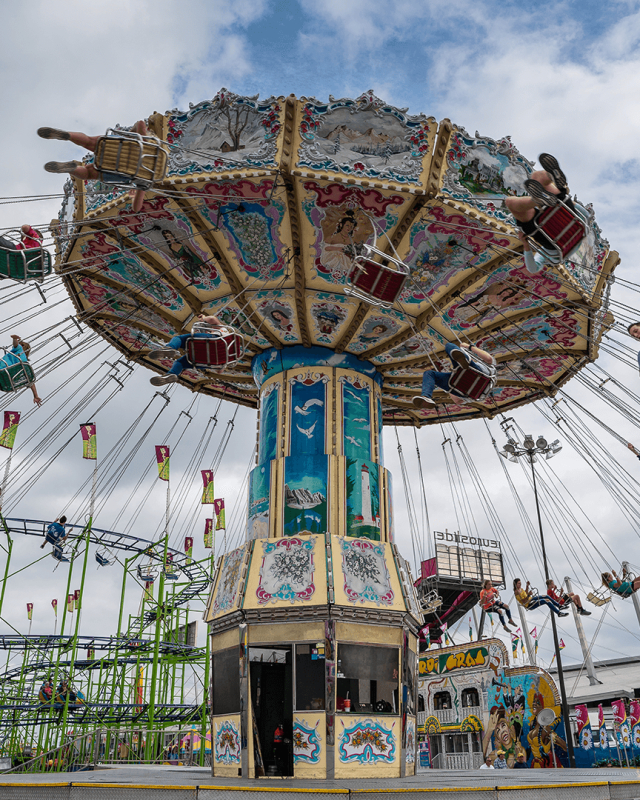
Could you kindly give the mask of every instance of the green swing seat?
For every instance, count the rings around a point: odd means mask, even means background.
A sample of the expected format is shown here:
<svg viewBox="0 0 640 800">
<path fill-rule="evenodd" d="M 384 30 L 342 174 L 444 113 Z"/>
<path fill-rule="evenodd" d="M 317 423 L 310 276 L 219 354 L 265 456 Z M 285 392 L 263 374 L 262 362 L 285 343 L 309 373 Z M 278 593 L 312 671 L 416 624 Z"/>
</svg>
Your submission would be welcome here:
<svg viewBox="0 0 640 800">
<path fill-rule="evenodd" d="M 0 391 L 5 392 L 12 392 L 31 385 L 35 382 L 35 374 L 30 364 L 22 361 L 11 365 L 0 367 Z"/>
<path fill-rule="evenodd" d="M 9 249 L 0 247 L 0 278 L 7 278 L 21 282 L 33 281 L 42 282 L 52 271 L 52 261 L 50 253 L 42 248 L 35 248 L 20 250 Z"/>
</svg>

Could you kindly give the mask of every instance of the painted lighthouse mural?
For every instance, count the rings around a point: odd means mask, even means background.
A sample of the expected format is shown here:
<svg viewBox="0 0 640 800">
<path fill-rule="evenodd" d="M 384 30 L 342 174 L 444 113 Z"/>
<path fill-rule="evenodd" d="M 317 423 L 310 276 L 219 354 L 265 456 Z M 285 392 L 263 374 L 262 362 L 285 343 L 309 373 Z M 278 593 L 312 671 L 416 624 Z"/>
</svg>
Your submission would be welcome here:
<svg viewBox="0 0 640 800">
<path fill-rule="evenodd" d="M 379 466 L 372 462 L 347 457 L 346 462 L 347 533 L 347 535 L 380 541 L 380 489 Z"/>
</svg>

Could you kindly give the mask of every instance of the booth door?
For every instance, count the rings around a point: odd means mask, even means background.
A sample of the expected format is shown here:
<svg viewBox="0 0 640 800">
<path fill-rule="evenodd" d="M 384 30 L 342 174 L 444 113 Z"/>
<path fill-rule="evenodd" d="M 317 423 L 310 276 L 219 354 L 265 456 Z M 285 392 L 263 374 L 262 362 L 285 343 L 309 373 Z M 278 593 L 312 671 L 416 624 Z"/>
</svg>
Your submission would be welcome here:
<svg viewBox="0 0 640 800">
<path fill-rule="evenodd" d="M 254 747 L 258 744 L 266 775 L 293 776 L 293 709 L 292 650 L 291 646 L 282 646 L 274 648 L 264 646 L 249 648 L 251 693 L 252 705 L 258 742 L 254 742 Z"/>
</svg>

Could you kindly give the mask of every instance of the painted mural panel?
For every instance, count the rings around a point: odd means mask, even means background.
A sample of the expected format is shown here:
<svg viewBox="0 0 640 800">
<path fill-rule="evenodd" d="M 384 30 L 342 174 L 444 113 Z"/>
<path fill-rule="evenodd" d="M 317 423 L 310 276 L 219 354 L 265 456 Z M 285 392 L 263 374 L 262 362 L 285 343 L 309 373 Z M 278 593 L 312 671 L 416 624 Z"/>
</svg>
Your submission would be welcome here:
<svg viewBox="0 0 640 800">
<path fill-rule="evenodd" d="M 377 427 L 378 461 L 381 466 L 384 466 L 384 452 L 383 429 L 383 416 L 381 396 L 378 392 L 376 399 L 377 415 Z M 391 489 L 390 474 L 389 477 L 389 495 L 391 495 Z M 390 529 L 392 529 L 392 523 L 390 522 Z"/>
<path fill-rule="evenodd" d="M 392 475 L 389 471 L 385 469 L 387 498 L 387 504 L 388 514 L 387 523 L 388 529 L 387 538 L 390 543 L 395 543 L 395 537 L 394 515 L 393 492 L 393 482 Z M 380 413 L 380 419 L 382 416 L 381 411 Z"/>
<path fill-rule="evenodd" d="M 506 653 L 503 647 L 491 643 L 486 645 L 469 647 L 468 649 L 456 649 L 456 651 L 421 655 L 419 663 L 419 675 L 441 675 L 464 669 L 490 669 L 496 674 L 508 664 Z"/>
<path fill-rule="evenodd" d="M 279 408 L 280 384 L 275 382 L 265 388 L 261 395 L 260 406 L 260 427 L 258 457 L 259 463 L 268 465 L 271 460 L 276 458 L 277 452 L 278 425 L 277 424 Z"/>
<path fill-rule="evenodd" d="M 351 369 L 374 379 L 381 385 L 382 377 L 371 362 L 361 360 L 348 352 L 336 353 L 328 348 L 317 346 L 305 347 L 301 345 L 294 345 L 290 347 L 279 349 L 274 348 L 258 354 L 253 358 L 252 363 L 253 376 L 258 388 L 269 378 L 285 370 L 306 367 L 325 367 Z"/>
<path fill-rule="evenodd" d="M 308 601 L 312 598 L 315 592 L 314 576 L 315 572 L 314 557 L 315 539 L 292 537 L 262 542 L 262 561 L 259 572 L 259 582 L 256 594 L 259 605 L 265 605 L 272 601 L 284 600 L 292 604 Z"/>
<path fill-rule="evenodd" d="M 342 295 L 325 292 L 317 292 L 311 299 L 309 310 L 313 335 L 318 344 L 324 344 L 331 345 L 343 334 L 346 327 L 345 323 L 348 319 L 353 308 L 353 304 L 351 299 Z"/>
<path fill-rule="evenodd" d="M 239 723 L 239 716 L 234 715 L 233 717 L 223 720 L 213 719 L 214 727 L 213 735 L 214 743 L 214 758 L 216 766 L 235 766 L 240 764 L 241 757 Z"/>
<path fill-rule="evenodd" d="M 248 180 L 207 182 L 202 186 L 190 186 L 185 190 L 191 197 L 200 201 L 199 212 L 219 235 L 224 236 L 225 241 L 240 265 L 251 277 L 273 280 L 282 276 L 286 265 L 286 246 L 280 238 L 280 227 L 285 215 L 285 204 L 276 196 L 272 196 L 273 180 L 267 179 L 255 184 Z"/>
<path fill-rule="evenodd" d="M 338 751 L 339 759 L 342 764 L 392 764 L 396 758 L 398 743 L 398 720 L 359 718 L 352 720 L 339 717 L 338 739 Z"/>
<path fill-rule="evenodd" d="M 371 386 L 358 378 L 351 376 L 341 376 L 339 379 L 342 395 L 343 423 L 343 453 L 352 458 L 370 461 L 372 457 L 371 434 Z"/>
<path fill-rule="evenodd" d="M 403 196 L 394 194 L 386 195 L 375 189 L 364 189 L 334 184 L 323 186 L 314 181 L 308 181 L 303 184 L 306 194 L 302 201 L 302 209 L 312 228 L 310 235 L 315 237 L 313 263 L 318 276 L 331 283 L 344 284 L 354 258 L 364 243 L 374 244 L 376 230 L 379 237 L 385 231 L 394 227 L 398 221 L 398 210 L 404 203 Z"/>
<path fill-rule="evenodd" d="M 212 100 L 198 103 L 184 113 L 176 109 L 171 112 L 168 119 L 169 133 L 167 139 L 173 146 L 169 160 L 168 173 L 181 175 L 233 169 L 274 165 L 277 151 L 277 136 L 281 128 L 282 103 L 275 96 L 259 102 L 256 97 L 239 96 L 223 89 Z"/>
<path fill-rule="evenodd" d="M 478 136 L 472 137 L 462 128 L 456 127 L 451 137 L 450 146 L 447 156 L 448 165 L 443 177 L 441 190 L 444 194 L 478 208 L 488 215 L 512 225 L 511 213 L 501 204 L 505 196 L 526 195 L 524 183 L 531 173 L 533 164 L 521 155 L 508 137 L 498 140 Z"/>
<path fill-rule="evenodd" d="M 264 291 L 256 293 L 254 300 L 261 316 L 265 319 L 268 326 L 282 341 L 288 344 L 294 344 L 299 342 L 300 338 L 298 333 L 297 316 L 292 304 L 293 298 L 288 296 L 284 291 Z"/>
<path fill-rule="evenodd" d="M 329 378 L 319 373 L 308 372 L 289 378 L 291 416 L 290 423 L 289 452 L 297 456 L 306 455 L 321 455 L 325 453 L 326 422 L 326 389 Z"/>
<path fill-rule="evenodd" d="M 406 726 L 406 750 L 405 759 L 407 764 L 415 765 L 416 756 L 416 722 L 414 717 L 407 717 Z"/>
<path fill-rule="evenodd" d="M 303 774 L 301 767 L 310 766 L 317 768 L 324 765 L 323 738 L 321 732 L 324 715 L 308 715 L 294 714 L 293 723 L 293 739 L 294 763 L 297 774 Z"/>
<path fill-rule="evenodd" d="M 395 596 L 391 583 L 390 573 L 386 561 L 386 552 L 384 544 L 375 544 L 366 540 L 349 540 L 345 539 L 340 541 L 344 582 L 343 588 L 348 601 L 354 603 L 374 603 L 379 606 L 393 606 Z"/>
<path fill-rule="evenodd" d="M 379 466 L 371 461 L 348 457 L 345 460 L 346 502 L 346 536 L 371 539 L 379 542 L 381 535 L 380 494 Z"/>
<path fill-rule="evenodd" d="M 488 688 L 489 721 L 483 736 L 483 754 L 494 754 L 497 749 L 503 749 L 509 766 L 513 766 L 517 755 L 524 752 L 529 768 L 541 768 L 568 767 L 567 747 L 559 700 L 555 687 L 546 673 L 528 674 L 522 669 L 505 670 Z M 556 716 L 556 721 L 548 726 L 541 725 L 537 717 L 543 709 L 552 709 Z"/>
<path fill-rule="evenodd" d="M 429 153 L 436 126 L 435 121 L 422 115 L 408 115 L 405 109 L 399 109 L 386 104 L 372 93 L 368 91 L 355 100 L 346 98 L 323 103 L 312 97 L 304 103 L 299 128 L 301 143 L 299 147 L 297 166 L 321 170 L 330 170 L 362 177 L 390 180 L 400 183 L 418 183 L 422 172 L 423 160 Z"/>
<path fill-rule="evenodd" d="M 270 519 L 270 505 L 269 501 L 270 493 L 271 464 L 268 460 L 254 468 L 251 472 L 249 478 L 248 525 L 247 535 L 248 540 L 268 538 Z"/>
<path fill-rule="evenodd" d="M 299 534 L 325 533 L 328 528 L 327 516 L 328 500 L 328 456 L 323 455 L 301 457 L 293 456 L 285 458 L 283 529 L 283 536 L 295 536 Z"/>
<path fill-rule="evenodd" d="M 237 603 L 240 581 L 246 550 L 246 545 L 224 555 L 222 562 L 211 609 L 211 618 L 223 614 L 228 613 L 236 607 Z"/>
<path fill-rule="evenodd" d="M 349 352 L 361 353 L 379 344 L 399 332 L 406 325 L 406 321 L 401 313 L 393 310 L 380 309 L 368 316 L 365 320 L 357 333 L 349 344 Z"/>
</svg>

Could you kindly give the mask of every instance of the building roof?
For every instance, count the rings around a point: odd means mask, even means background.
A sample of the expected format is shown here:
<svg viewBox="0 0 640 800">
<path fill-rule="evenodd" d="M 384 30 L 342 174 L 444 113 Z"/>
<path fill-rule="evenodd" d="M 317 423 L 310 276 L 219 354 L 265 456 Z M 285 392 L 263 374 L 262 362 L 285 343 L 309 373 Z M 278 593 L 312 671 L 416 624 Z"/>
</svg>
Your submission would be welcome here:
<svg viewBox="0 0 640 800">
<path fill-rule="evenodd" d="M 566 693 L 570 705 L 583 704 L 595 704 L 623 697 L 633 698 L 640 695 L 640 655 L 605 660 L 593 663 L 599 683 L 592 686 L 583 663 L 563 665 Z M 557 681 L 557 668 L 548 670 Z"/>
</svg>

